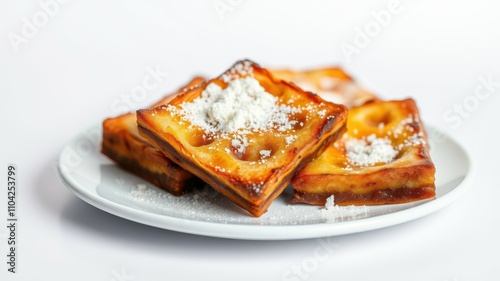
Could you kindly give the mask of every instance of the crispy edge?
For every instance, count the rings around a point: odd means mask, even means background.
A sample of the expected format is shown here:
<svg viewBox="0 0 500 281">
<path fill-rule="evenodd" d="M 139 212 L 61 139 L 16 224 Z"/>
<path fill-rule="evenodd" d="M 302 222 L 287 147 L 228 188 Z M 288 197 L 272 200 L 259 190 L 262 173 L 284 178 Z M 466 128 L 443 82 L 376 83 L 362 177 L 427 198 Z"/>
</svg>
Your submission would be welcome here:
<svg viewBox="0 0 500 281">
<path fill-rule="evenodd" d="M 324 205 L 327 198 L 333 195 L 335 199 L 335 204 L 342 206 L 351 205 L 376 205 L 404 203 L 433 198 L 435 197 L 435 173 L 436 169 L 430 157 L 428 146 L 425 144 L 412 148 L 413 154 L 416 158 L 413 165 L 409 166 L 391 168 L 393 167 L 384 168 L 373 172 L 361 174 L 316 174 L 312 175 L 304 174 L 300 174 L 292 180 L 292 184 L 294 192 L 292 199 L 292 203 L 303 203 L 317 205 Z M 413 99 L 405 99 L 400 101 L 412 114 L 419 114 L 418 107 Z M 341 191 L 334 189 L 340 184 L 349 189 L 366 187 L 368 192 L 360 193 L 345 190 Z M 322 187 L 326 192 L 315 193 L 305 192 L 308 186 Z M 425 129 L 421 120 L 419 120 L 418 125 L 419 129 L 423 134 L 424 139 L 427 141 Z M 385 101 L 374 101 L 374 103 L 382 103 Z"/>
<path fill-rule="evenodd" d="M 101 145 L 101 152 L 125 170 L 136 175 L 176 196 L 179 196 L 190 192 L 194 186 L 203 185 L 202 181 L 170 160 L 144 138 L 140 137 L 137 133 L 130 131 L 124 122 L 136 113 L 128 113 L 112 118 L 107 118 L 103 123 L 103 139 Z M 154 104 L 153 107 L 159 106 L 166 103 L 178 94 L 203 82 L 205 79 L 201 77 L 195 77 L 185 86 L 180 89 L 175 93 L 166 96 Z"/>
</svg>

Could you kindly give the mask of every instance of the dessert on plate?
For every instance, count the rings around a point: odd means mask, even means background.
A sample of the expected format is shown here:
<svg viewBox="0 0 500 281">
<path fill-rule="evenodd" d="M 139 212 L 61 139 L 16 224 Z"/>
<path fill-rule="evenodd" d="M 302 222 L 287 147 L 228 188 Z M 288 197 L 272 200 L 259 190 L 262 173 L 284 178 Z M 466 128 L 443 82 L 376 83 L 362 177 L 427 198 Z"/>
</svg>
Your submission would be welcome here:
<svg viewBox="0 0 500 281">
<path fill-rule="evenodd" d="M 140 134 L 176 164 L 194 174 L 235 203 L 256 217 L 261 216 L 291 181 L 292 177 L 305 165 L 320 154 L 328 146 L 344 133 L 347 117 L 347 107 L 323 100 L 315 94 L 303 90 L 294 84 L 278 79 L 267 70 L 248 60 L 244 60 L 237 63 L 220 76 L 188 90 L 177 96 L 166 105 L 137 111 L 137 120 Z"/>
<path fill-rule="evenodd" d="M 168 95 L 149 108 L 107 119 L 103 123 L 102 152 L 123 168 L 175 195 L 185 195 L 195 187 L 207 184 L 256 217 L 261 216 L 291 182 L 293 190 L 292 202 L 319 205 L 334 201 L 336 205 L 372 205 L 402 203 L 435 197 L 435 168 L 430 158 L 425 132 L 416 103 L 412 99 L 384 101 L 358 84 L 339 67 L 320 68 L 302 71 L 288 70 L 268 70 L 248 60 L 238 62 L 220 76 L 207 81 L 198 76 L 175 93 Z"/>
<path fill-rule="evenodd" d="M 372 205 L 402 203 L 431 198 L 435 197 L 435 168 L 429 154 L 426 136 L 416 103 L 411 99 L 397 101 L 378 101 L 350 109 L 347 124 L 348 131 L 322 154 L 306 166 L 294 177 L 292 185 L 294 194 L 291 202 L 324 205 L 329 197 L 334 196 L 335 205 Z"/>
</svg>

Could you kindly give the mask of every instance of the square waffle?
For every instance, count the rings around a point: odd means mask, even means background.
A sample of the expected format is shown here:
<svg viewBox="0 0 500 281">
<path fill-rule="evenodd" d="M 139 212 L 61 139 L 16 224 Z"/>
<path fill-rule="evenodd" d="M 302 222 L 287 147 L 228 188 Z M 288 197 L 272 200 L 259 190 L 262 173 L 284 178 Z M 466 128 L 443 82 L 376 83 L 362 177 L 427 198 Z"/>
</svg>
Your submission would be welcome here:
<svg viewBox="0 0 500 281">
<path fill-rule="evenodd" d="M 122 168 L 142 178 L 175 195 L 181 195 L 190 191 L 194 186 L 202 184 L 202 181 L 189 172 L 183 169 L 166 157 L 157 149 L 150 144 L 147 140 L 140 136 L 137 127 L 136 112 L 121 115 L 121 116 L 106 119 L 103 123 L 103 136 L 101 152 L 115 162 Z M 202 83 L 205 79 L 198 77 L 193 79 L 184 87 L 176 93 L 167 96 L 152 106 L 156 107 L 168 103 L 174 96 L 186 89 Z"/>
<path fill-rule="evenodd" d="M 290 81 L 303 89 L 317 94 L 322 98 L 333 103 L 342 104 L 350 108 L 370 102 L 379 100 L 376 95 L 366 90 L 361 86 L 340 68 L 336 67 L 329 67 L 327 68 L 320 68 L 302 71 L 288 70 L 272 70 L 273 75 L 280 79 Z"/>
<path fill-rule="evenodd" d="M 232 201 L 253 215 L 258 217 L 265 213 L 272 202 L 287 186 L 296 172 L 320 153 L 330 144 L 345 132 L 347 113 L 346 107 L 325 101 L 314 94 L 304 91 L 293 84 L 277 79 L 265 69 L 250 61 L 246 60 L 238 62 L 222 75 L 186 92 L 172 100 L 168 105 L 137 111 L 137 118 L 140 134 L 160 149 L 168 157 L 180 166 L 196 175 Z"/>
<path fill-rule="evenodd" d="M 371 205 L 401 203 L 435 197 L 435 168 L 430 158 L 426 137 L 416 104 L 411 98 L 400 101 L 376 102 L 357 107 L 349 110 L 347 127 L 348 131 L 336 142 L 327 148 L 323 154 L 303 168 L 293 180 L 292 184 L 294 192 L 292 202 L 299 202 L 317 205 L 324 205 L 327 198 L 333 195 L 336 205 Z"/>
</svg>

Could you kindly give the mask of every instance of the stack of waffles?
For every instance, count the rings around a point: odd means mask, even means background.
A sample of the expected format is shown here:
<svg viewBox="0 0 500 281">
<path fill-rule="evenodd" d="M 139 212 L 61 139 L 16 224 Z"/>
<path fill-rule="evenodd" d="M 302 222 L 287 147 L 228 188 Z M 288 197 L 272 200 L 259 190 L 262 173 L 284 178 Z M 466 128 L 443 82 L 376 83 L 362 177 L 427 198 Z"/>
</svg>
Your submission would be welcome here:
<svg viewBox="0 0 500 281">
<path fill-rule="evenodd" d="M 221 75 L 213 79 L 195 78 L 175 93 L 169 95 L 151 107 L 104 120 L 102 152 L 124 169 L 141 177 L 174 195 L 182 195 L 205 183 L 257 218 L 265 213 L 274 200 L 290 185 L 293 189 L 292 203 L 323 205 L 333 196 L 337 205 L 373 205 L 403 203 L 435 197 L 434 175 L 436 170 L 430 158 L 425 133 L 416 104 L 412 99 L 384 101 L 358 85 L 352 78 L 339 68 L 324 68 L 304 71 L 282 70 L 268 70 L 249 60 L 236 63 Z"/>
</svg>

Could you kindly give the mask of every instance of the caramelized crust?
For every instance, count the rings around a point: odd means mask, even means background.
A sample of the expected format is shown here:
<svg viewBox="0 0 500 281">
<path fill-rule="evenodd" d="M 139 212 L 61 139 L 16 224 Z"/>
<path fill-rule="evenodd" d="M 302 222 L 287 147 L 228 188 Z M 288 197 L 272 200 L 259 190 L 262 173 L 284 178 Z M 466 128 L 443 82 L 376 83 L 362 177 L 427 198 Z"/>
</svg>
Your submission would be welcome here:
<svg viewBox="0 0 500 281">
<path fill-rule="evenodd" d="M 334 195 L 335 205 L 371 205 L 401 203 L 435 197 L 435 168 L 431 160 L 426 142 L 426 137 L 415 102 L 410 99 L 399 101 L 376 102 L 354 108 L 350 110 L 347 124 L 348 132 L 340 139 L 326 149 L 324 153 L 301 170 L 293 180 L 292 184 L 294 191 L 292 202 L 319 205 L 324 205 L 328 197 Z M 351 141 L 371 138 L 385 139 L 394 149 L 395 156 L 393 160 L 388 162 L 366 163 L 358 163 L 349 158 L 346 144 Z"/>
<path fill-rule="evenodd" d="M 137 127 L 136 113 L 128 113 L 117 117 L 106 119 L 103 123 L 103 136 L 101 152 L 117 163 L 122 168 L 142 178 L 175 195 L 181 195 L 191 191 L 194 186 L 203 184 L 203 182 L 192 174 L 179 166 L 163 155 L 158 149 L 154 147 L 139 134 Z M 193 79 L 184 87 L 176 93 L 167 96 L 153 105 L 155 107 L 168 103 L 177 94 L 188 88 L 193 87 L 203 82 L 203 78 L 197 77 Z"/>
<path fill-rule="evenodd" d="M 239 62 L 224 74 L 184 93 L 171 101 L 168 105 L 150 109 L 138 110 L 137 117 L 140 134 L 160 149 L 169 158 L 183 168 L 193 173 L 221 193 L 256 217 L 265 213 L 272 202 L 287 186 L 296 172 L 320 153 L 346 131 L 347 107 L 327 102 L 312 93 L 305 92 L 293 84 L 274 78 L 268 71 L 249 61 Z M 299 121 L 296 126 L 286 131 L 279 131 L 275 129 L 251 132 L 245 135 L 248 140 L 248 146 L 241 153 L 234 148 L 234 140 L 240 136 L 230 134 L 211 137 L 199 127 L 193 125 L 175 113 L 184 104 L 199 98 L 209 83 L 215 83 L 223 88 L 227 86 L 227 77 L 233 78 L 253 76 L 267 92 L 278 98 L 278 104 L 302 107 L 302 111 L 288 117 Z M 239 72 L 234 70 L 241 64 L 249 65 L 253 70 L 252 72 Z M 269 153 L 266 158 L 262 158 L 262 150 Z"/>
<path fill-rule="evenodd" d="M 324 99 L 328 101 L 344 105 L 350 108 L 370 102 L 380 100 L 373 93 L 369 92 L 356 83 L 353 79 L 340 68 L 336 67 L 330 67 L 328 68 L 321 68 L 302 71 L 286 70 L 271 70 L 272 74 L 276 77 L 294 83 L 306 91 L 310 91 L 317 94 Z"/>
</svg>

